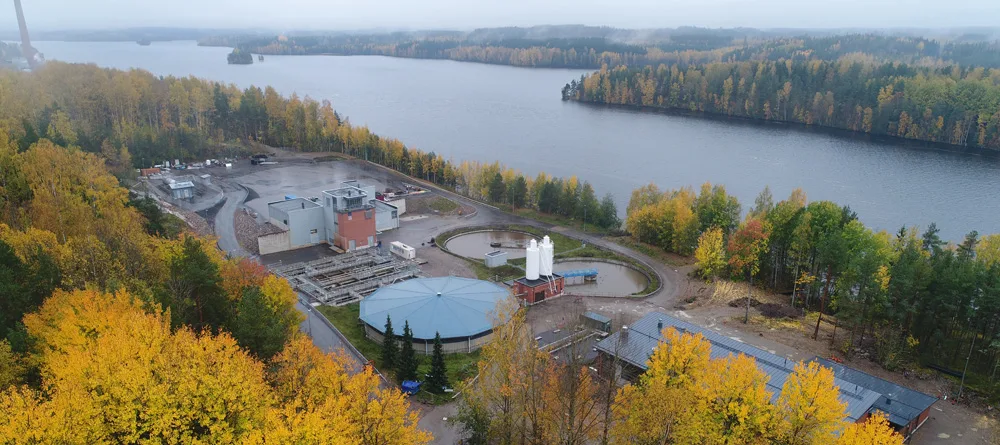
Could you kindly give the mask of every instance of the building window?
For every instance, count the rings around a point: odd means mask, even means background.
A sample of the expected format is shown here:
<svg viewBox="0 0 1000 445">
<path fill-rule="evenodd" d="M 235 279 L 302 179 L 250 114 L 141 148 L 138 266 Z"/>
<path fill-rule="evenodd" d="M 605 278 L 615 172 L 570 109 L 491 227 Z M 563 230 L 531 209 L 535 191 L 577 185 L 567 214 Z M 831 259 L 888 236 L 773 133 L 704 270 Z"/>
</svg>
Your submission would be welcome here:
<svg viewBox="0 0 1000 445">
<path fill-rule="evenodd" d="M 349 221 L 353 220 L 352 213 L 350 210 L 347 214 L 347 218 Z"/>
<path fill-rule="evenodd" d="M 372 210 L 366 210 L 365 213 L 365 219 L 371 219 L 372 215 Z"/>
<path fill-rule="evenodd" d="M 318 230 L 316 229 L 312 229 L 310 232 L 310 234 L 317 234 L 318 232 Z"/>
<path fill-rule="evenodd" d="M 283 224 L 287 226 L 288 225 L 288 221 L 286 218 L 284 221 L 283 219 Z"/>
<path fill-rule="evenodd" d="M 398 217 L 398 211 L 394 210 L 391 213 L 391 218 L 393 219 L 397 219 Z"/>
</svg>

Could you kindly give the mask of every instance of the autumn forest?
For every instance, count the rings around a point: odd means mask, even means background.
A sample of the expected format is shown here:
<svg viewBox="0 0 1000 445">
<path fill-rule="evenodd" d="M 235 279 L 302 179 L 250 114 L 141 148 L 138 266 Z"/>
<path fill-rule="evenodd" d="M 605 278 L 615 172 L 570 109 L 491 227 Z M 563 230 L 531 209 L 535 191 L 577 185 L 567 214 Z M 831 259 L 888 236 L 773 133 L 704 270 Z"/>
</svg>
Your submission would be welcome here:
<svg viewBox="0 0 1000 445">
<path fill-rule="evenodd" d="M 31 73 L 0 69 L 0 443 L 281 443 L 426 444 L 434 438 L 417 426 L 418 408 L 369 367 L 359 369 L 347 357 L 322 352 L 301 331 L 297 295 L 290 285 L 253 260 L 226 257 L 213 240 L 182 228 L 153 201 L 129 192 L 138 169 L 170 159 L 198 160 L 248 155 L 272 147 L 334 154 L 376 164 L 510 212 L 523 212 L 642 247 L 694 259 L 693 280 L 736 282 L 750 294 L 764 290 L 786 295 L 790 311 L 817 317 L 814 339 L 827 341 L 845 357 L 865 356 L 890 372 L 918 365 L 969 369 L 966 385 L 995 398 L 1000 392 L 1000 234 L 982 235 L 972 229 L 960 243 L 942 241 L 936 225 L 877 232 L 864 225 L 846 202 L 810 201 L 802 189 L 781 200 L 765 188 L 753 203 L 741 203 L 719 183 L 661 191 L 654 183 L 634 190 L 628 203 L 619 203 L 583 178 L 524 173 L 490 160 L 452 160 L 354 125 L 326 100 L 282 94 L 270 86 L 249 86 L 52 61 Z M 614 28 L 558 27 L 542 31 L 520 28 L 358 35 L 205 38 L 200 44 L 230 46 L 241 54 L 372 54 L 523 66 L 595 69 L 563 87 L 562 100 L 817 126 L 984 151 L 1000 150 L 1000 49 L 996 44 L 863 34 L 798 36 L 683 29 L 639 35 Z M 667 443 L 902 444 L 881 414 L 848 426 L 830 369 L 800 363 L 773 401 L 766 387 L 767 376 L 746 356 L 711 359 L 707 340 L 667 328 L 638 381 L 622 386 L 569 356 L 562 360 L 539 350 L 523 309 L 512 299 L 499 305 L 493 340 L 482 349 L 474 378 L 454 384 L 462 396 L 452 422 L 469 444 L 658 444 Z M 819 337 L 822 322 L 834 325 L 832 339 Z M 622 220 L 617 207 L 628 204 Z"/>
</svg>

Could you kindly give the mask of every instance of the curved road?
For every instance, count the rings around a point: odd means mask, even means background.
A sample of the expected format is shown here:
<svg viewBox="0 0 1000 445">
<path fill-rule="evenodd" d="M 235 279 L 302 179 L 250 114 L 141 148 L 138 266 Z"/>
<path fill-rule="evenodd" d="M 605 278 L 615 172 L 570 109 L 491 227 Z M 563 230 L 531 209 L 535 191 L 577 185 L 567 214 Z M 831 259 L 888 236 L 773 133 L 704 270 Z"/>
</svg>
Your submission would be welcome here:
<svg viewBox="0 0 1000 445">
<path fill-rule="evenodd" d="M 218 241 L 218 245 L 220 249 L 235 257 L 250 257 L 252 255 L 240 246 L 235 233 L 235 212 L 242 207 L 248 193 L 244 187 L 232 184 L 226 181 L 218 181 L 224 193 L 225 202 L 214 218 L 214 228 Z"/>
<path fill-rule="evenodd" d="M 474 208 L 477 212 L 456 222 L 436 227 L 437 233 L 464 226 L 474 226 L 504 223 L 528 225 L 556 232 L 579 239 L 585 242 L 641 261 L 660 275 L 661 289 L 643 300 L 643 304 L 665 307 L 678 295 L 683 276 L 675 270 L 641 253 L 620 245 L 586 233 L 509 214 L 491 206 L 437 187 L 431 184 L 401 175 L 397 172 L 378 165 L 368 164 L 408 182 L 419 182 L 433 192 L 463 203 Z M 330 322 L 308 303 L 308 298 L 300 294 L 297 309 L 306 316 L 299 329 L 311 337 L 315 345 L 328 352 L 345 351 L 349 357 L 354 358 L 355 370 L 360 370 L 364 363 L 364 358 Z M 232 256 L 248 257 L 253 256 L 240 246 L 235 235 L 235 212 L 242 208 L 248 190 L 237 184 L 221 181 L 226 201 L 215 218 L 215 230 L 220 248 Z M 434 434 L 435 443 L 457 443 L 460 434 L 445 420 L 457 414 L 454 403 L 430 408 L 422 413 L 417 426 Z"/>
</svg>

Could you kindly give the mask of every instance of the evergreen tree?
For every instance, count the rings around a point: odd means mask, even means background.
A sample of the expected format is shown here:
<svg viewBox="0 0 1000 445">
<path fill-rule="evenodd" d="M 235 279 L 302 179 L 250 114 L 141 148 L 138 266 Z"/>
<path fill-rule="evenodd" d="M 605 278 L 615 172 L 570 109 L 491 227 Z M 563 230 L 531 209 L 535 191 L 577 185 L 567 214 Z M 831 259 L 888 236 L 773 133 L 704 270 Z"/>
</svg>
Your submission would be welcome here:
<svg viewBox="0 0 1000 445">
<path fill-rule="evenodd" d="M 255 286 L 244 289 L 242 296 L 236 306 L 236 312 L 228 328 L 240 346 L 244 348 L 261 360 L 269 360 L 281 351 L 290 338 L 293 328 L 299 322 L 293 309 L 286 307 L 272 308 L 266 300 L 260 288 Z"/>
<path fill-rule="evenodd" d="M 413 346 L 413 336 L 407 320 L 404 325 L 403 337 L 397 364 L 397 378 L 401 381 L 409 380 L 414 381 L 418 377 L 416 376 L 418 363 Z"/>
<path fill-rule="evenodd" d="M 398 354 L 397 346 L 390 316 L 387 314 L 381 353 L 382 365 L 384 369 L 392 369 L 395 367 Z"/>
<path fill-rule="evenodd" d="M 613 196 L 608 192 L 602 199 L 600 204 L 598 224 L 602 227 L 608 229 L 618 228 L 621 224 L 621 221 L 617 213 L 617 208 Z"/>
<path fill-rule="evenodd" d="M 439 333 L 436 333 L 433 350 L 430 375 L 427 379 L 428 390 L 434 393 L 442 393 L 444 388 L 448 386 L 447 371 L 443 353 L 443 344 Z"/>
<path fill-rule="evenodd" d="M 494 175 L 489 185 L 489 197 L 490 201 L 498 203 L 503 201 L 504 197 L 505 188 L 502 176 L 499 172 Z"/>
<path fill-rule="evenodd" d="M 232 314 L 231 302 L 227 298 L 223 289 L 219 267 L 205 251 L 206 247 L 200 239 L 187 235 L 183 242 L 181 254 L 176 256 L 169 264 L 169 279 L 166 284 L 166 306 L 171 307 L 171 313 L 175 326 L 185 325 L 192 326 L 197 330 L 206 327 L 217 328 L 229 322 Z"/>
</svg>

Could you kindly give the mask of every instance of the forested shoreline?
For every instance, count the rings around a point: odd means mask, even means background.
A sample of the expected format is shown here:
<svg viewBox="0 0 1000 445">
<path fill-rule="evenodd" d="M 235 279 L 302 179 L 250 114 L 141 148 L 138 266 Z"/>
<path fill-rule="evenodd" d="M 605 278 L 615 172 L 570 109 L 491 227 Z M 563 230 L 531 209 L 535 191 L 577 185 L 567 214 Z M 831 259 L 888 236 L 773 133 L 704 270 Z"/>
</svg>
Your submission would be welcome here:
<svg viewBox="0 0 1000 445">
<path fill-rule="evenodd" d="M 877 63 L 870 60 L 845 58 L 834 62 L 819 61 L 799 62 L 744 62 L 685 65 L 677 64 L 637 68 L 622 66 L 607 68 L 572 81 L 563 88 L 563 99 L 592 103 L 621 105 L 652 109 L 674 109 L 765 121 L 790 122 L 870 134 L 990 150 L 1000 150 L 1000 70 L 951 66 L 938 68 L 920 67 L 896 63 Z"/>
<path fill-rule="evenodd" d="M 940 41 L 921 37 L 885 35 L 876 33 L 831 35 L 769 35 L 733 30 L 675 30 L 669 33 L 629 31 L 534 33 L 515 28 L 510 33 L 505 30 L 477 30 L 470 33 L 444 32 L 278 36 L 216 36 L 199 40 L 199 45 L 235 47 L 248 52 L 273 55 L 378 55 L 403 58 L 440 59 L 525 67 L 598 69 L 605 65 L 612 67 L 623 65 L 637 67 L 679 63 L 684 65 L 722 62 L 835 60 L 850 57 L 928 67 L 960 66 L 1000 68 L 1000 44 L 993 42 L 968 42 Z"/>
<path fill-rule="evenodd" d="M 805 191 L 797 189 L 786 199 L 777 201 L 766 188 L 752 204 L 742 204 L 721 185 L 705 184 L 698 190 L 689 187 L 664 191 L 651 184 L 634 190 L 628 205 L 626 229 L 635 239 L 673 253 L 695 256 L 699 275 L 706 279 L 728 278 L 789 295 L 791 307 L 820 312 L 820 317 L 834 315 L 837 325 L 830 345 L 846 356 L 866 356 L 888 370 L 908 369 L 916 365 L 935 365 L 960 370 L 968 358 L 969 383 L 992 396 L 1000 392 L 996 378 L 1000 360 L 1000 252 L 1000 234 L 981 235 L 971 230 L 960 244 L 942 242 L 937 225 L 901 227 L 893 233 L 868 229 L 849 206 L 827 201 L 808 202 Z"/>
<path fill-rule="evenodd" d="M 378 136 L 363 126 L 355 126 L 334 110 L 331 103 L 292 95 L 286 99 L 271 87 L 260 88 L 252 86 L 242 90 L 234 86 L 193 78 L 157 77 L 143 70 L 123 71 L 52 62 L 34 74 L 0 70 L 0 91 L 10 92 L 0 97 L 0 125 L 20 147 L 28 147 L 44 137 L 60 145 L 79 147 L 86 152 L 100 153 L 118 177 L 128 177 L 134 167 L 148 167 L 165 159 L 203 159 L 250 153 L 248 142 L 307 151 L 338 152 L 373 162 L 454 190 L 469 197 L 514 209 L 528 207 L 566 218 L 575 218 L 606 229 L 620 226 L 615 203 L 609 194 L 599 195 L 587 181 L 576 178 L 555 178 L 542 172 L 531 178 L 498 162 L 451 161 L 438 154 L 407 147 L 400 140 Z"/>
</svg>

